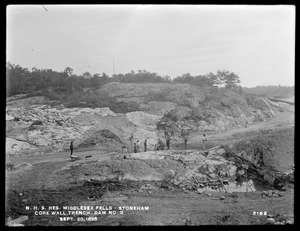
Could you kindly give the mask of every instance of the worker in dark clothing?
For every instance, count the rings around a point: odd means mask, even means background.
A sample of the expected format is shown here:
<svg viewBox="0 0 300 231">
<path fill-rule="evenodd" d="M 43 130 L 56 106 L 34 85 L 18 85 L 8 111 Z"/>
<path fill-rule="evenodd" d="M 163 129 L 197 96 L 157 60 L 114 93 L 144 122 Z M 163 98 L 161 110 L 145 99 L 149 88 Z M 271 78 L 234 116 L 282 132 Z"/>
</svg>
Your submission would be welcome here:
<svg viewBox="0 0 300 231">
<path fill-rule="evenodd" d="M 144 144 L 144 152 L 147 152 L 147 139 L 145 139 Z"/>
<path fill-rule="evenodd" d="M 207 139 L 204 133 L 202 138 L 203 144 L 203 149 L 206 149 Z"/>
<path fill-rule="evenodd" d="M 168 133 L 166 136 L 166 144 L 168 151 L 170 147 L 170 136 Z"/>
<path fill-rule="evenodd" d="M 184 137 L 184 142 L 185 150 L 187 147 L 188 136 L 186 134 Z"/>
<path fill-rule="evenodd" d="M 139 153 L 140 151 L 140 143 L 138 139 L 136 143 L 137 152 Z"/>
<path fill-rule="evenodd" d="M 135 142 L 134 145 L 134 153 L 137 153 L 137 146 Z"/>
<path fill-rule="evenodd" d="M 73 147 L 74 149 L 73 145 L 73 141 L 72 140 L 70 145 L 71 155 L 70 153 L 71 157 L 73 153 Z"/>
<path fill-rule="evenodd" d="M 185 150 L 187 147 L 187 142 L 189 138 L 189 132 L 186 130 L 182 129 L 181 131 L 181 135 L 184 141 Z"/>
<path fill-rule="evenodd" d="M 130 150 L 132 150 L 134 138 L 133 133 L 132 132 L 130 138 L 129 136 L 130 146 Z"/>
</svg>

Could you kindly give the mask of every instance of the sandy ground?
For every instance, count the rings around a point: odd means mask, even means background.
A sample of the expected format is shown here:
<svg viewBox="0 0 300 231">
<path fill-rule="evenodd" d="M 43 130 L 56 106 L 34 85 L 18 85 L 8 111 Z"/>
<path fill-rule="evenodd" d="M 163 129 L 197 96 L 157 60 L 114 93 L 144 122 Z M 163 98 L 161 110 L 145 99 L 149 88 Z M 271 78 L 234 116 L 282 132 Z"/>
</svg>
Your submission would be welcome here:
<svg viewBox="0 0 300 231">
<path fill-rule="evenodd" d="M 294 217 L 294 194 L 293 185 L 289 185 L 281 197 L 262 198 L 260 192 L 240 193 L 211 193 L 211 195 L 184 192 L 180 190 L 162 189 L 157 192 L 147 193 L 136 190 L 144 183 L 139 181 L 134 185 L 130 185 L 125 187 L 88 185 L 84 186 L 76 185 L 64 185 L 64 187 L 56 187 L 50 190 L 44 188 L 45 182 L 53 180 L 51 176 L 54 171 L 65 166 L 70 162 L 69 153 L 64 152 L 51 155 L 39 156 L 7 157 L 6 162 L 16 165 L 25 162 L 33 165 L 26 170 L 12 171 L 7 170 L 6 179 L 6 220 L 9 216 L 14 219 L 26 214 L 30 218 L 22 224 L 26 225 L 53 225 L 57 226 L 72 225 L 179 225 L 186 225 L 187 216 L 191 219 L 190 225 L 239 225 L 264 224 L 266 220 L 266 215 L 253 215 L 254 212 L 264 212 L 275 215 L 284 215 L 288 217 Z M 258 135 L 260 129 L 269 129 L 273 130 L 268 135 L 275 143 L 273 148 L 274 158 L 274 164 L 280 171 L 288 171 L 294 163 L 294 112 L 292 107 L 284 112 L 276 112 L 276 116 L 267 122 L 254 124 L 247 127 L 233 129 L 216 134 L 207 134 L 208 142 L 208 148 L 217 145 L 230 143 L 242 139 Z M 76 216 L 73 221 L 60 221 L 58 216 L 35 216 L 33 210 L 26 211 L 24 206 L 43 206 L 83 205 L 132 206 L 148 206 L 150 211 L 124 211 L 124 215 L 103 215 L 93 216 L 98 221 L 76 220 L 81 216 Z M 101 151 L 88 151 L 75 154 L 84 160 L 85 156 L 90 155 L 100 159 L 111 158 L 112 154 Z M 201 139 L 202 132 L 191 135 L 188 145 L 188 149 L 202 149 Z M 183 144 L 171 144 L 171 149 L 183 149 Z M 95 195 L 99 195 L 92 202 L 89 198 Z M 224 196 L 225 200 L 220 200 L 220 196 Z"/>
</svg>

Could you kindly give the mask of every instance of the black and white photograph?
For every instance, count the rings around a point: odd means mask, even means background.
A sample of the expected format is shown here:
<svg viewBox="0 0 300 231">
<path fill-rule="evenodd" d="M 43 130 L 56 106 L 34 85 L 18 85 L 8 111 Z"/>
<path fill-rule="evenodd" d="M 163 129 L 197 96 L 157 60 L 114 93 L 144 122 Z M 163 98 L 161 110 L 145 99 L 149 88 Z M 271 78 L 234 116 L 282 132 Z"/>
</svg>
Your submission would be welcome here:
<svg viewBox="0 0 300 231">
<path fill-rule="evenodd" d="M 295 5 L 245 5 L 133 4 L 129 5 L 115 4 L 42 4 L 6 5 L 6 67 L 5 184 L 5 226 L 165 226 L 294 225 L 294 205 L 295 53 Z"/>
</svg>

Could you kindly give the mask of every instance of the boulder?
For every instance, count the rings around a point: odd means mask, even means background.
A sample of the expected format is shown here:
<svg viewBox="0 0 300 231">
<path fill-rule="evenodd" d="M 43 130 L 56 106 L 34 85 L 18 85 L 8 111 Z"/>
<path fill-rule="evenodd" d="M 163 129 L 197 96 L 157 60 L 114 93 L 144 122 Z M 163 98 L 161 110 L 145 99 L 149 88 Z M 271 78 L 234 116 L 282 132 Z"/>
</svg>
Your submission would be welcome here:
<svg viewBox="0 0 300 231">
<path fill-rule="evenodd" d="M 198 188 L 197 191 L 198 194 L 202 194 L 205 190 L 201 188 Z"/>
<path fill-rule="evenodd" d="M 267 224 L 275 224 L 275 220 L 272 218 L 267 218 Z"/>
</svg>

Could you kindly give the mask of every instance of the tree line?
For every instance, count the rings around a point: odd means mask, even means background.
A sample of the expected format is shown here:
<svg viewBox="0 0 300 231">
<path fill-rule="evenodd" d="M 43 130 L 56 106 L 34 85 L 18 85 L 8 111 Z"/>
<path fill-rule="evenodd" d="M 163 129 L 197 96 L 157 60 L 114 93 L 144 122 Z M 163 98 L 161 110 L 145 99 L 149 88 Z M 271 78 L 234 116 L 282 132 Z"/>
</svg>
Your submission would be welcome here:
<svg viewBox="0 0 300 231">
<path fill-rule="evenodd" d="M 293 86 L 285 86 L 277 85 L 279 86 L 269 85 L 266 86 L 264 85 L 260 86 L 258 86 L 250 88 L 244 87 L 243 90 L 246 93 L 250 93 L 264 96 L 273 97 L 278 97 L 287 98 L 293 96 L 294 96 L 294 92 L 295 90 Z"/>
<path fill-rule="evenodd" d="M 132 71 L 125 74 L 115 74 L 109 77 L 106 73 L 98 74 L 92 74 L 89 72 L 84 72 L 83 74 L 79 75 L 74 74 L 73 69 L 67 66 L 62 72 L 55 71 L 51 69 L 42 69 L 32 68 L 30 71 L 28 68 L 24 68 L 19 65 L 8 63 L 7 62 L 6 67 L 7 97 L 19 94 L 26 94 L 36 92 L 52 91 L 58 93 L 65 94 L 83 91 L 86 88 L 98 88 L 110 82 L 131 83 L 160 83 L 183 84 L 189 84 L 201 87 L 206 87 L 210 88 L 212 87 L 219 88 L 224 87 L 232 90 L 232 88 L 241 90 L 241 87 L 239 86 L 240 80 L 238 75 L 232 72 L 225 70 L 219 70 L 215 73 L 210 72 L 210 73 L 203 75 L 193 76 L 189 73 L 186 73 L 173 79 L 168 76 L 161 76 L 156 73 L 154 73 L 144 70 Z"/>
</svg>

